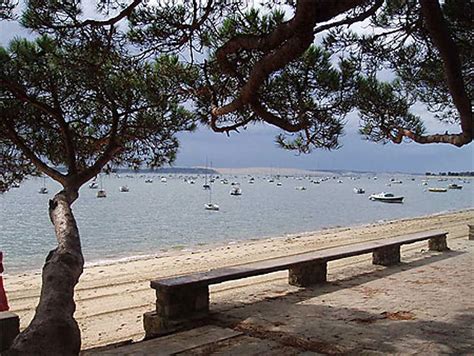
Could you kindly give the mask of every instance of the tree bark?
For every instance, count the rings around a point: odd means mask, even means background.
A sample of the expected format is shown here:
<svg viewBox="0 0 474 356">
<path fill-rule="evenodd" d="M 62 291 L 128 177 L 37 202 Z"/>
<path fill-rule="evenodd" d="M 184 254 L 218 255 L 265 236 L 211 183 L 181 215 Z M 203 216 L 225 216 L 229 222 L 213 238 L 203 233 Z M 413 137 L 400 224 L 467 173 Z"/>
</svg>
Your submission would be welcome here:
<svg viewBox="0 0 474 356">
<path fill-rule="evenodd" d="M 28 327 L 18 335 L 9 351 L 8 355 L 78 355 L 81 347 L 81 339 L 79 327 L 73 316 L 75 310 L 74 289 L 83 270 L 84 261 L 82 253 L 79 234 L 76 222 L 71 209 L 71 204 L 78 198 L 78 191 L 65 189 L 57 194 L 49 203 L 49 215 L 54 226 L 58 244 L 57 248 L 51 251 L 46 259 L 42 275 L 42 286 L 40 298 L 34 318 Z"/>
</svg>

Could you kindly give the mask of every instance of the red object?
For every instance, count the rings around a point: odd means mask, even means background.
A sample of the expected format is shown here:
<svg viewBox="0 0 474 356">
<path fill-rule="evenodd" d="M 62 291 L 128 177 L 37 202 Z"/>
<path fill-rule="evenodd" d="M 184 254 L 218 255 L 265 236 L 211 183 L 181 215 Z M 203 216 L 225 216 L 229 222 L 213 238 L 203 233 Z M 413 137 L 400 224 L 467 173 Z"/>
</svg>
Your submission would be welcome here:
<svg viewBox="0 0 474 356">
<path fill-rule="evenodd" d="M 8 311 L 9 309 L 8 303 L 6 295 L 3 284 L 3 278 L 1 274 L 4 270 L 3 265 L 3 254 L 0 250 L 0 312 L 3 311 Z"/>
</svg>

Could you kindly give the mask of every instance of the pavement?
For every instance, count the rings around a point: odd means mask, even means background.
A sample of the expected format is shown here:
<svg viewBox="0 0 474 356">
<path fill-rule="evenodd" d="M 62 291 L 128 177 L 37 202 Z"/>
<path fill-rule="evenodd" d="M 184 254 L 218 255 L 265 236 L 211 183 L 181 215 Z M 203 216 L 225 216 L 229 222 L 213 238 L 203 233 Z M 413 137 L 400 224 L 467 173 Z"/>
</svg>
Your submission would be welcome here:
<svg viewBox="0 0 474 356">
<path fill-rule="evenodd" d="M 469 241 L 467 228 L 464 233 L 449 237 L 448 244 L 451 250 L 443 253 L 427 251 L 426 241 L 402 247 L 402 264 L 386 267 L 372 265 L 370 255 L 330 262 L 328 266 L 328 283 L 310 288 L 297 288 L 287 284 L 287 272 L 279 272 L 257 277 L 211 286 L 211 315 L 204 324 L 193 329 L 143 342 L 127 343 L 83 351 L 82 355 L 300 355 L 325 355 L 348 354 L 379 355 L 383 354 L 424 355 L 448 354 L 459 355 L 474 355 L 474 241 Z"/>
</svg>

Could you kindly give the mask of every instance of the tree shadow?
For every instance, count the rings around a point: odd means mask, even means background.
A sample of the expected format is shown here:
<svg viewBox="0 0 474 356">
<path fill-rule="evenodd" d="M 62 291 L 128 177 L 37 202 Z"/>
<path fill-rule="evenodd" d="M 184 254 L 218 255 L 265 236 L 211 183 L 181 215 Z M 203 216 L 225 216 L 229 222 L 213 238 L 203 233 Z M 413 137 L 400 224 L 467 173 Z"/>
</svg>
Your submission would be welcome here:
<svg viewBox="0 0 474 356">
<path fill-rule="evenodd" d="M 394 310 L 372 312 L 354 307 L 338 307 L 336 303 L 329 305 L 314 302 L 308 303 L 311 299 L 345 289 L 349 289 L 405 271 L 424 266 L 461 255 L 466 252 L 448 251 L 441 254 L 427 256 L 386 268 L 367 271 L 309 288 L 288 291 L 285 295 L 265 297 L 260 301 L 238 305 L 233 301 L 219 303 L 219 312 L 212 313 L 211 322 L 241 331 L 250 336 L 274 341 L 303 350 L 326 354 L 369 353 L 421 353 L 430 354 L 437 353 L 460 354 L 472 352 L 472 327 L 474 323 L 473 310 L 468 308 L 453 317 L 448 321 L 418 319 L 417 315 L 408 311 Z M 426 299 L 427 305 L 435 302 Z M 436 307 L 442 310 L 444 306 L 440 305 Z M 370 298 L 377 298 L 376 294 Z"/>
</svg>

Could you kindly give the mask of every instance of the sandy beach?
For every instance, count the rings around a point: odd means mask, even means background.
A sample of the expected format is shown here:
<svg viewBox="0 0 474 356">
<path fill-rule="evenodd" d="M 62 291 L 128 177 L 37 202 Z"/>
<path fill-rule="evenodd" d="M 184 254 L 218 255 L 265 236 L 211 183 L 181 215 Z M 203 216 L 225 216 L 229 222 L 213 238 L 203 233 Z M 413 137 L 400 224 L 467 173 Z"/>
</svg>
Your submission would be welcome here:
<svg viewBox="0 0 474 356">
<path fill-rule="evenodd" d="M 466 235 L 466 224 L 474 222 L 474 209 L 457 212 L 351 227 L 329 229 L 315 232 L 299 234 L 220 245 L 204 246 L 192 251 L 175 251 L 153 257 L 86 267 L 76 290 L 77 310 L 75 316 L 81 326 L 83 349 L 130 339 L 138 340 L 143 337 L 142 314 L 154 309 L 155 299 L 154 291 L 149 286 L 149 281 L 157 278 L 210 269 L 294 254 L 330 247 L 389 237 L 431 229 L 441 229 L 449 232 L 448 241 Z M 22 329 L 30 322 L 38 299 L 41 275 L 37 272 L 5 276 L 5 285 L 12 311 L 20 315 Z M 211 304 L 225 304 L 226 298 L 232 298 L 232 293 L 228 293 L 230 286 L 219 285 L 211 287 Z M 248 296 L 252 295 L 253 284 L 260 284 L 259 279 L 234 282 L 231 288 L 248 288 Z M 349 258 L 334 262 L 334 268 L 341 267 L 348 263 Z M 349 259 L 354 262 L 368 260 L 367 255 Z M 419 250 L 421 245 L 415 244 L 405 248 Z"/>
</svg>

